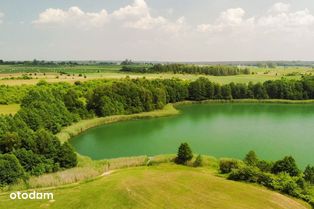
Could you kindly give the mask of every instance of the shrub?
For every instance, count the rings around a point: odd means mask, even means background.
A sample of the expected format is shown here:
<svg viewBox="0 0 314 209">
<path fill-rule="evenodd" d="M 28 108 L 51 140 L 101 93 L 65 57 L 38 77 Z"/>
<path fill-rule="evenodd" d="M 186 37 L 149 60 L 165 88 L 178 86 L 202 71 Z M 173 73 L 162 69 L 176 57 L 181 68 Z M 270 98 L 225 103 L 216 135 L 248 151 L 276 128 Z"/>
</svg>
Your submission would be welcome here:
<svg viewBox="0 0 314 209">
<path fill-rule="evenodd" d="M 238 169 L 233 169 L 230 174 L 229 173 L 228 179 L 238 181 L 244 181 L 248 182 L 257 183 L 258 182 L 259 174 L 259 170 L 255 167 L 249 166 L 245 166 Z"/>
<path fill-rule="evenodd" d="M 186 143 L 182 143 L 178 149 L 178 151 L 176 159 L 176 163 L 179 164 L 186 164 L 187 162 L 188 161 L 192 159 L 193 157 L 192 151 L 188 144 Z"/>
<path fill-rule="evenodd" d="M 219 162 L 219 167 L 220 173 L 224 174 L 229 173 L 233 170 L 231 169 L 238 169 L 240 165 L 239 162 L 239 161 L 232 159 L 221 159 Z"/>
<path fill-rule="evenodd" d="M 195 160 L 193 164 L 194 167 L 199 167 L 203 166 L 203 160 L 201 155 L 198 155 Z"/>
<path fill-rule="evenodd" d="M 257 183 L 267 187 L 273 189 L 273 187 L 274 175 L 269 173 L 261 172 L 258 173 L 258 178 Z"/>
<path fill-rule="evenodd" d="M 273 184 L 272 184 L 274 189 L 290 195 L 295 197 L 299 197 L 301 192 L 301 190 L 297 183 L 294 180 L 288 173 L 279 173 L 274 179 Z"/>
</svg>

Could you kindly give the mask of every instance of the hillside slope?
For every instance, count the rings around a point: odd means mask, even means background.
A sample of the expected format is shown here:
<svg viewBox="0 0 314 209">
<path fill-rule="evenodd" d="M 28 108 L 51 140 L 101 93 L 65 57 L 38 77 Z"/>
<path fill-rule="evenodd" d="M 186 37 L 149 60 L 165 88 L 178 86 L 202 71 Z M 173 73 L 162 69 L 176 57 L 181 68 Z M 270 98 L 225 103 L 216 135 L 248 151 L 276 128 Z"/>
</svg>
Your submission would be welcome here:
<svg viewBox="0 0 314 209">
<path fill-rule="evenodd" d="M 212 171 L 204 168 L 193 168 L 166 164 L 157 166 L 129 168 L 118 170 L 110 174 L 93 181 L 82 183 L 69 187 L 46 191 L 54 193 L 54 200 L 13 200 L 9 200 L 8 195 L 1 195 L 0 202 L 0 208 L 7 208 L 14 209 L 31 208 L 72 209 L 110 209 L 114 208 L 155 209 L 180 209 L 184 208 L 191 209 L 195 208 L 200 209 L 205 208 L 234 209 L 302 209 L 311 208 L 304 203 L 274 192 L 256 186 L 238 182 L 228 181 L 223 178 L 215 176 Z"/>
</svg>

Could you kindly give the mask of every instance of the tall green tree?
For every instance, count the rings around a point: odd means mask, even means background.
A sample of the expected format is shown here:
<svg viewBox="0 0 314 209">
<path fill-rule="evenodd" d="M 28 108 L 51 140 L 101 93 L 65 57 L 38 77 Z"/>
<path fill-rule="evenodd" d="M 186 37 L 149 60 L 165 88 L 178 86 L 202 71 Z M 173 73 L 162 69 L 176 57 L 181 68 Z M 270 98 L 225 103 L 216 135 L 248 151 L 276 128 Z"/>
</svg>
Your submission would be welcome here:
<svg viewBox="0 0 314 209">
<path fill-rule="evenodd" d="M 253 151 L 249 151 L 246 155 L 244 159 L 244 161 L 247 165 L 252 166 L 257 166 L 257 165 L 259 161 L 257 156 L 255 152 Z"/>
<path fill-rule="evenodd" d="M 176 163 L 181 164 L 185 164 L 190 160 L 193 158 L 193 154 L 191 149 L 189 145 L 187 144 L 189 143 L 182 143 L 178 149 L 178 151 L 176 159 Z"/>
<path fill-rule="evenodd" d="M 314 166 L 311 166 L 309 165 L 305 168 L 304 173 L 304 179 L 312 184 L 314 184 Z"/>
<path fill-rule="evenodd" d="M 291 176 L 297 176 L 300 172 L 300 171 L 297 166 L 295 160 L 292 156 L 287 156 L 280 160 L 276 161 L 273 166 L 271 172 L 272 170 L 272 173 L 276 174 L 284 172 L 289 174 Z"/>
</svg>

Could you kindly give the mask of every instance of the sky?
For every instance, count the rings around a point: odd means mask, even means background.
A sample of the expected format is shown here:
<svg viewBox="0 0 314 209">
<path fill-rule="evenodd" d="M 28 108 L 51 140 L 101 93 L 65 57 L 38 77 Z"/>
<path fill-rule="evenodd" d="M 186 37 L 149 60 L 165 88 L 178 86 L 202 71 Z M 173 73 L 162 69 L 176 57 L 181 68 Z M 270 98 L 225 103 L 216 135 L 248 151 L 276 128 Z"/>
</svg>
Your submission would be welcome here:
<svg viewBox="0 0 314 209">
<path fill-rule="evenodd" d="M 10 60 L 123 60 L 127 58 L 137 61 L 249 61 L 272 60 L 314 60 L 314 0 L 308 0 L 206 0 L 46 0 L 0 0 L 0 59 Z"/>
</svg>

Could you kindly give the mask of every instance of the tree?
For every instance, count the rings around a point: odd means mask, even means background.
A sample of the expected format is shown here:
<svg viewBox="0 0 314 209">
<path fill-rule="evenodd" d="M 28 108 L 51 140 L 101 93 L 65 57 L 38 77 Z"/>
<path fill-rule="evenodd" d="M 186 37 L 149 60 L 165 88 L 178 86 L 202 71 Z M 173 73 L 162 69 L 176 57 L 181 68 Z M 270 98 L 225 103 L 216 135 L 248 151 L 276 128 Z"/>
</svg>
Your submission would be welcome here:
<svg viewBox="0 0 314 209">
<path fill-rule="evenodd" d="M 304 174 L 304 179 L 308 182 L 312 184 L 314 184 L 314 166 L 312 166 L 308 165 L 305 169 Z"/>
<path fill-rule="evenodd" d="M 203 159 L 201 155 L 198 155 L 193 164 L 194 167 L 201 167 L 203 164 Z"/>
<path fill-rule="evenodd" d="M 34 151 L 28 150 L 27 150 L 23 148 L 18 150 L 13 153 L 17 158 L 22 166 L 26 172 L 33 172 L 31 171 L 37 167 L 40 163 L 42 163 L 43 158 L 41 157 L 39 157 L 41 156 L 32 152 Z"/>
<path fill-rule="evenodd" d="M 271 172 L 275 174 L 281 173 L 283 172 L 287 173 L 291 176 L 297 176 L 299 173 L 300 172 L 297 166 L 294 158 L 290 156 L 286 156 L 281 160 L 276 161 L 273 166 Z"/>
<path fill-rule="evenodd" d="M 264 160 L 259 160 L 256 166 L 261 170 L 261 171 L 270 173 L 273 165 L 273 162 L 269 162 Z"/>
<path fill-rule="evenodd" d="M 231 89 L 230 85 L 223 85 L 221 88 L 221 94 L 223 99 L 227 99 L 228 100 L 232 99 Z"/>
<path fill-rule="evenodd" d="M 186 143 L 182 143 L 179 148 L 178 151 L 176 159 L 176 163 L 179 164 L 186 164 L 187 162 L 188 161 L 192 159 L 193 157 L 192 151 L 188 144 Z"/>
<path fill-rule="evenodd" d="M 20 178 L 24 177 L 24 173 L 23 169 L 15 155 L 11 154 L 2 154 L 4 155 L 0 155 L 0 185 L 5 185 L 17 182 Z"/>
<path fill-rule="evenodd" d="M 60 164 L 61 167 L 68 168 L 75 167 L 77 164 L 77 156 L 72 147 L 68 142 L 65 142 L 61 147 L 59 154 L 58 160 Z"/>
<path fill-rule="evenodd" d="M 258 159 L 256 153 L 253 151 L 249 151 L 246 155 L 244 159 L 244 161 L 247 165 L 251 166 L 255 166 L 257 165 L 259 160 Z"/>
<path fill-rule="evenodd" d="M 3 136 L 1 140 L 0 141 L 0 152 L 3 153 L 7 153 L 13 151 L 15 149 L 20 147 L 21 143 L 20 138 L 19 138 L 17 133 L 14 133 L 6 132 Z"/>
</svg>

